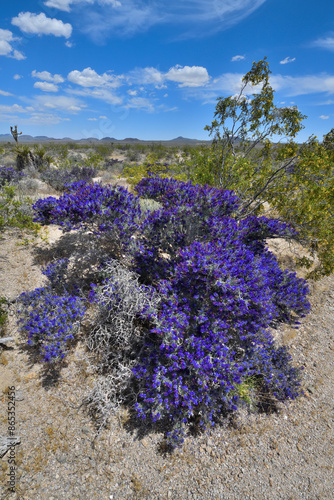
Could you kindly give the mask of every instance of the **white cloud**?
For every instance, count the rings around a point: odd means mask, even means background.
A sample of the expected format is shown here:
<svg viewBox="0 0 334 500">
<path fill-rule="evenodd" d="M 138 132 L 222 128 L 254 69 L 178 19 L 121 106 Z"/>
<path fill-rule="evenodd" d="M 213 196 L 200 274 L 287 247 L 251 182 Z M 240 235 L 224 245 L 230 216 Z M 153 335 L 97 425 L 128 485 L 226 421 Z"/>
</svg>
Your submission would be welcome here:
<svg viewBox="0 0 334 500">
<path fill-rule="evenodd" d="M 325 120 L 329 119 L 329 116 L 327 115 L 322 115 L 318 118 Z"/>
<path fill-rule="evenodd" d="M 26 113 L 27 111 L 22 106 L 15 104 L 10 106 L 6 105 L 0 105 L 0 113 Z"/>
<path fill-rule="evenodd" d="M 121 97 L 115 95 L 109 90 L 105 88 L 85 88 L 83 89 L 67 89 L 67 92 L 70 94 L 79 96 L 88 97 L 99 99 L 109 104 L 118 105 L 122 104 L 123 100 Z"/>
<path fill-rule="evenodd" d="M 125 107 L 127 108 L 144 109 L 149 112 L 153 112 L 154 111 L 154 107 L 152 103 L 149 99 L 141 97 L 134 97 L 129 100 Z"/>
<path fill-rule="evenodd" d="M 297 77 L 277 75 L 271 75 L 270 80 L 271 84 L 275 90 L 279 91 L 280 90 L 285 91 L 285 94 L 291 96 L 302 95 L 314 93 L 326 92 L 330 94 L 334 93 L 334 76 L 324 73 L 319 75 L 309 75 Z"/>
<path fill-rule="evenodd" d="M 35 82 L 34 84 L 34 88 L 37 88 L 43 91 L 48 92 L 56 92 L 58 91 L 58 87 L 56 84 L 48 82 Z"/>
<path fill-rule="evenodd" d="M 284 65 L 285 64 L 293 62 L 297 59 L 295 58 L 286 57 L 286 58 L 280 61 L 280 64 Z"/>
<path fill-rule="evenodd" d="M 128 94 L 132 96 L 136 96 L 138 93 L 138 91 L 129 89 L 127 92 Z"/>
<path fill-rule="evenodd" d="M 320 38 L 312 43 L 312 46 L 323 48 L 332 51 L 334 51 L 334 35 L 323 38 Z"/>
<path fill-rule="evenodd" d="M 65 117 L 62 117 L 56 114 L 51 113 L 39 112 L 33 112 L 30 117 L 27 117 L 20 120 L 21 124 L 23 125 L 27 124 L 28 125 L 53 125 L 58 124 L 65 121 L 70 121 L 70 119 Z"/>
<path fill-rule="evenodd" d="M 0 90 L 0 95 L 7 96 L 12 96 L 14 95 L 6 91 Z"/>
<path fill-rule="evenodd" d="M 103 42 L 108 35 L 130 36 L 138 32 L 148 31 L 152 26 L 163 25 L 173 26 L 173 36 L 191 38 L 210 35 L 215 32 L 225 29 L 245 18 L 261 6 L 267 0 L 189 0 L 185 1 L 175 0 L 144 0 L 121 0 L 121 6 L 114 8 L 109 12 L 107 8 L 102 11 L 90 9 L 82 20 L 82 30 L 97 41 Z M 69 2 L 62 0 L 47 0 L 53 2 L 57 1 L 69 7 Z"/>
<path fill-rule="evenodd" d="M 97 118 L 88 118 L 89 121 L 97 121 Z"/>
<path fill-rule="evenodd" d="M 0 29 L 0 55 L 2 55 L 13 58 L 19 60 L 25 59 L 25 55 L 18 51 L 13 48 L 12 44 L 11 43 L 21 39 L 18 38 L 13 36 L 13 34 L 10 30 Z"/>
<path fill-rule="evenodd" d="M 34 69 L 31 74 L 32 77 L 35 78 L 49 82 L 56 83 L 54 84 L 62 83 L 65 81 L 63 77 L 61 75 L 57 74 L 52 75 L 52 74 L 47 71 L 38 72 Z"/>
<path fill-rule="evenodd" d="M 16 73 L 13 77 L 14 80 L 18 80 L 22 78 L 22 75 L 17 74 Z"/>
<path fill-rule="evenodd" d="M 73 43 L 69 42 L 71 41 L 67 41 L 65 42 L 65 46 L 66 46 L 70 48 L 73 46 Z"/>
<path fill-rule="evenodd" d="M 22 31 L 26 33 L 32 34 L 43 35 L 53 35 L 57 37 L 63 36 L 66 38 L 70 38 L 72 31 L 72 26 L 68 23 L 64 23 L 60 20 L 53 18 L 48 18 L 44 13 L 36 14 L 29 12 L 20 12 L 17 17 L 12 18 L 12 24 L 18 27 Z"/>
<path fill-rule="evenodd" d="M 116 87 L 120 85 L 120 77 L 116 77 L 112 75 L 105 73 L 101 76 L 89 67 L 82 71 L 74 70 L 69 73 L 67 77 L 69 81 L 83 87 L 101 87 L 105 86 L 112 87 Z"/>
<path fill-rule="evenodd" d="M 173 67 L 166 73 L 165 78 L 172 81 L 179 83 L 179 87 L 197 87 L 202 86 L 208 83 L 210 78 L 206 69 L 206 68 L 198 66 L 191 66 L 193 67 L 177 65 Z"/>
<path fill-rule="evenodd" d="M 95 2 L 101 5 L 110 5 L 114 7 L 119 7 L 121 6 L 121 2 L 117 0 L 47 0 L 47 1 L 43 3 L 48 7 L 52 7 L 66 12 L 70 12 L 72 3 L 73 4 L 87 3 L 91 4 L 95 3 Z"/>
<path fill-rule="evenodd" d="M 61 96 L 39 95 L 34 97 L 33 103 L 35 107 L 38 111 L 53 110 L 70 112 L 71 113 L 77 113 L 87 106 L 78 99 L 73 97 L 65 96 Z"/>
<path fill-rule="evenodd" d="M 159 84 L 163 82 L 164 76 L 160 71 L 153 67 L 147 67 L 145 68 L 137 68 L 129 73 L 128 79 L 132 82 L 139 84 Z"/>
<path fill-rule="evenodd" d="M 101 119 L 105 119 L 106 121 L 107 117 L 107 116 L 102 115 L 98 117 Z"/>
<path fill-rule="evenodd" d="M 14 49 L 13 55 L 12 57 L 17 60 L 21 60 L 26 59 L 26 57 L 22 52 L 15 50 Z"/>
<path fill-rule="evenodd" d="M 234 62 L 242 60 L 246 59 L 245 58 L 245 56 L 241 55 L 235 55 L 237 56 L 233 56 L 231 59 L 232 62 Z"/>
<path fill-rule="evenodd" d="M 127 75 L 127 79 L 130 83 L 134 83 L 140 85 L 144 84 L 145 85 L 154 84 L 157 89 L 167 88 L 163 81 L 173 81 L 179 84 L 179 87 L 196 87 L 204 85 L 208 83 L 210 78 L 206 69 L 206 68 L 199 66 L 183 66 L 177 65 L 169 69 L 168 73 L 164 73 L 153 67 L 137 68 Z M 135 95 L 132 90 L 127 91 L 131 95 Z"/>
</svg>

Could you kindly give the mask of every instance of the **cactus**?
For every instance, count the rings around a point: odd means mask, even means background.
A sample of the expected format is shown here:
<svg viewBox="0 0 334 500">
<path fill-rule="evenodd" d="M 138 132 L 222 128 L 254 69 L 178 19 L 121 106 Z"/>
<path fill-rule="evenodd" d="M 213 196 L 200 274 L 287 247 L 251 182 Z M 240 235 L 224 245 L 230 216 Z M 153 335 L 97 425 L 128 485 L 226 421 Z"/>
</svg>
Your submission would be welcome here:
<svg viewBox="0 0 334 500">
<path fill-rule="evenodd" d="M 11 133 L 16 143 L 18 142 L 18 136 L 22 134 L 22 132 L 18 132 L 17 130 L 17 126 L 16 124 L 14 130 L 13 127 L 10 127 Z"/>
</svg>

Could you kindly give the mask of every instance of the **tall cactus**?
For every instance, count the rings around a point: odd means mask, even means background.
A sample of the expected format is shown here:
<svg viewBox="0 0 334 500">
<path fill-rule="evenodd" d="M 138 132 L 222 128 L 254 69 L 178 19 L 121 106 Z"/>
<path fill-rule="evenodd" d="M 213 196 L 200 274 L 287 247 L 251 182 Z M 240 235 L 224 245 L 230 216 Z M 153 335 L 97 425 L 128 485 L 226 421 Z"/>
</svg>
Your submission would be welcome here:
<svg viewBox="0 0 334 500">
<path fill-rule="evenodd" d="M 10 127 L 11 133 L 16 143 L 18 142 L 18 136 L 22 134 L 22 132 L 18 132 L 17 130 L 17 126 L 16 124 L 14 130 L 13 127 Z"/>
</svg>

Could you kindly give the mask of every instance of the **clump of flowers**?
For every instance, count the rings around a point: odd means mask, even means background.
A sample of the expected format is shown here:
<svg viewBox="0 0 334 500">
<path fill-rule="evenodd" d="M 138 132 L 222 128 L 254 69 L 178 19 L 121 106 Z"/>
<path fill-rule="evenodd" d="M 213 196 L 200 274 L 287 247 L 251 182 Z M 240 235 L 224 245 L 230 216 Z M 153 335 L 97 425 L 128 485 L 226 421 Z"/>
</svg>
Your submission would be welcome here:
<svg viewBox="0 0 334 500">
<path fill-rule="evenodd" d="M 32 206 L 36 215 L 34 221 L 43 224 L 58 224 L 65 231 L 69 231 L 74 229 L 91 230 L 98 234 L 104 232 L 117 232 L 119 238 L 125 242 L 137 228 L 137 221 L 141 215 L 139 198 L 127 192 L 125 188 L 118 186 L 103 186 L 99 184 L 90 184 L 83 181 L 67 185 L 65 193 L 58 199 L 51 197 L 39 200 Z"/>
<path fill-rule="evenodd" d="M 80 321 L 84 314 L 86 309 L 82 301 L 79 297 L 71 295 L 65 292 L 61 295 L 56 295 L 54 291 L 50 288 L 38 288 L 32 292 L 22 294 L 19 299 L 23 309 L 19 310 L 22 317 L 20 318 L 21 330 L 28 332 L 28 344 L 32 346 L 38 346 L 45 362 L 57 361 L 63 358 L 67 351 L 66 347 L 70 340 L 73 340 L 75 334 L 78 330 L 80 325 Z"/>
<path fill-rule="evenodd" d="M 24 176 L 23 172 L 18 171 L 11 167 L 7 167 L 4 166 L 0 167 L 0 188 L 4 186 L 6 184 L 13 184 L 18 182 Z"/>
</svg>

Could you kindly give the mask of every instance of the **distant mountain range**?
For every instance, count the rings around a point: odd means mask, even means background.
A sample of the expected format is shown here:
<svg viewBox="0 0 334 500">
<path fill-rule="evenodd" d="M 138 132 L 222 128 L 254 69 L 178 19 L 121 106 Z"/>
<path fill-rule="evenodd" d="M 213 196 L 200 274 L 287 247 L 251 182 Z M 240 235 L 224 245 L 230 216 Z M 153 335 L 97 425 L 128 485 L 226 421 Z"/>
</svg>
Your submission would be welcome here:
<svg viewBox="0 0 334 500">
<path fill-rule="evenodd" d="M 36 143 L 49 142 L 64 143 L 71 142 L 88 144 L 91 143 L 99 143 L 104 142 L 123 143 L 132 144 L 136 143 L 139 144 L 160 143 L 164 145 L 180 145 L 193 144 L 191 145 L 200 144 L 209 144 L 212 142 L 210 141 L 201 140 L 185 138 L 181 136 L 171 140 L 160 140 L 162 141 L 154 140 L 140 140 L 136 138 L 126 138 L 121 140 L 111 137 L 105 137 L 100 140 L 96 138 L 86 138 L 78 140 L 75 140 L 68 137 L 65 137 L 61 139 L 56 139 L 51 137 L 43 136 L 38 136 L 22 135 L 18 138 L 19 143 Z M 15 142 L 11 134 L 0 134 L 0 142 Z"/>
</svg>

